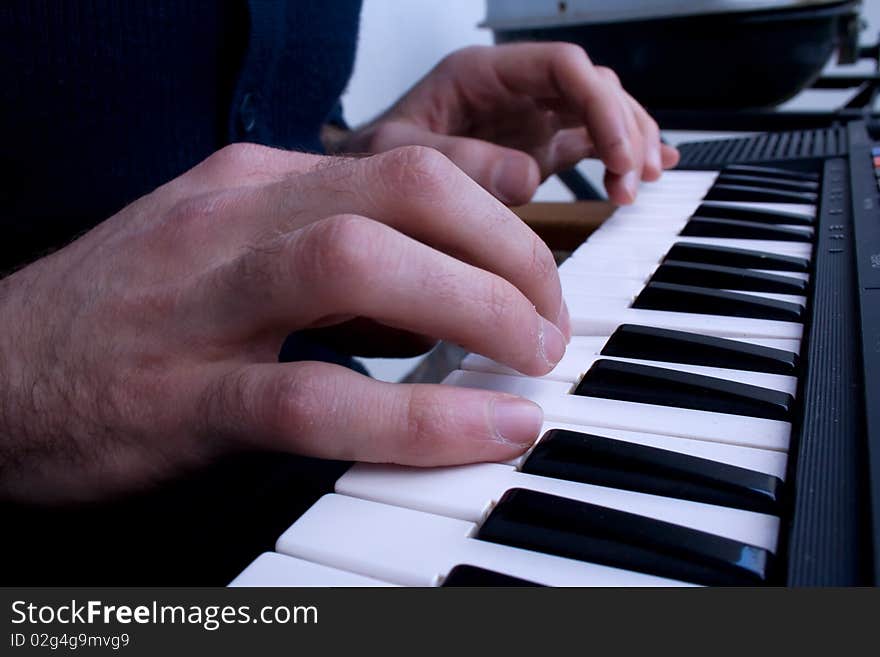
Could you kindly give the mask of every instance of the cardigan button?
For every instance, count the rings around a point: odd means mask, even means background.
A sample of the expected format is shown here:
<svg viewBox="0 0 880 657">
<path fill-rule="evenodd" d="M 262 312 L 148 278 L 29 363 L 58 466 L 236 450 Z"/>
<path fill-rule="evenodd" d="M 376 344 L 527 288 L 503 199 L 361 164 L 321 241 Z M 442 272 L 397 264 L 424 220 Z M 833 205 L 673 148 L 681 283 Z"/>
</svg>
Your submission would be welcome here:
<svg viewBox="0 0 880 657">
<path fill-rule="evenodd" d="M 239 109 L 239 124 L 244 133 L 249 133 L 255 128 L 257 117 L 257 102 L 254 94 L 249 92 L 244 94 Z"/>
</svg>

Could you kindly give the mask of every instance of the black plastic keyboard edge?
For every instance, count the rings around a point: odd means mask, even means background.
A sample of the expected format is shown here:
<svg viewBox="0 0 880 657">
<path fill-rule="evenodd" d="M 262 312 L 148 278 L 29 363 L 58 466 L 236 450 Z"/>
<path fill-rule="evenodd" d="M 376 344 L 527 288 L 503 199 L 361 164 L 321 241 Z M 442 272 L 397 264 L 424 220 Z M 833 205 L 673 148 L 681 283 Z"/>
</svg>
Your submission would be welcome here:
<svg viewBox="0 0 880 657">
<path fill-rule="evenodd" d="M 859 463 L 863 455 L 859 445 L 864 411 L 859 400 L 860 379 L 856 299 L 849 178 L 846 159 L 836 158 L 825 161 L 814 260 L 812 310 L 805 350 L 805 373 L 800 394 L 803 404 L 800 423 L 794 427 L 789 476 L 795 487 L 788 527 L 782 529 L 782 549 L 787 559 L 787 586 L 848 586 L 865 584 L 867 577 L 864 544 L 864 498 L 858 483 L 862 475 Z"/>
</svg>

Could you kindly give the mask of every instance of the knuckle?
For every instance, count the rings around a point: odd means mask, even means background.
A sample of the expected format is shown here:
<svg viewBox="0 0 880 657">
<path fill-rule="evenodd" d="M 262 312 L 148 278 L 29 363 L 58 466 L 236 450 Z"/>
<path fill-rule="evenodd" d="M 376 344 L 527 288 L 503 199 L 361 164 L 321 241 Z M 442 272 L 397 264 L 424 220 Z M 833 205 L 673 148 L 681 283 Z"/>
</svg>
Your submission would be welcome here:
<svg viewBox="0 0 880 657">
<path fill-rule="evenodd" d="M 412 386 L 406 402 L 404 429 L 401 439 L 399 459 L 412 463 L 427 462 L 440 446 L 438 437 L 449 435 L 455 430 L 454 423 L 451 419 L 449 406 L 442 403 L 438 396 L 431 393 L 430 389 L 423 386 Z"/>
<path fill-rule="evenodd" d="M 557 274 L 557 268 L 555 260 L 548 246 L 541 240 L 537 238 L 532 240 L 532 246 L 531 259 L 529 265 L 530 278 L 545 281 L 555 278 Z"/>
<path fill-rule="evenodd" d="M 595 69 L 600 76 L 605 80 L 617 86 L 621 85 L 619 77 L 613 69 L 603 66 L 596 66 Z"/>
<path fill-rule="evenodd" d="M 439 63 L 437 68 L 443 70 L 447 70 L 451 72 L 457 71 L 463 66 L 473 62 L 475 58 L 480 57 L 486 50 L 486 46 L 472 45 L 454 51 L 443 58 Z"/>
<path fill-rule="evenodd" d="M 248 170 L 264 159 L 268 147 L 252 143 L 234 143 L 223 147 L 210 156 L 205 162 L 222 171 Z"/>
<path fill-rule="evenodd" d="M 591 65 L 592 63 L 584 48 L 576 44 L 568 42 L 555 42 L 552 45 L 559 60 L 567 65 L 580 67 L 585 65 Z"/>
<path fill-rule="evenodd" d="M 338 215 L 318 222 L 306 229 L 306 235 L 298 244 L 292 261 L 300 278 L 331 286 L 340 286 L 344 292 L 352 282 L 366 280 L 372 271 L 371 254 L 381 253 L 382 227 L 376 222 L 354 215 Z"/>
<path fill-rule="evenodd" d="M 494 327 L 503 326 L 509 321 L 512 311 L 516 308 L 517 297 L 513 286 L 500 277 L 492 277 L 487 284 L 482 302 L 486 315 L 486 320 Z"/>
<path fill-rule="evenodd" d="M 260 409 L 252 409 L 252 402 L 255 397 L 258 401 L 262 396 L 252 394 L 248 370 L 244 369 L 227 373 L 208 386 L 202 396 L 200 407 L 202 416 L 210 431 L 217 430 L 222 434 L 238 435 L 250 424 L 260 419 Z"/>
<path fill-rule="evenodd" d="M 404 146 L 392 150 L 379 156 L 377 162 L 379 166 L 378 174 L 387 186 L 391 187 L 395 193 L 420 197 L 437 193 L 444 189 L 457 169 L 448 158 L 436 149 L 423 146 Z"/>
<path fill-rule="evenodd" d="M 219 378 L 206 392 L 202 407 L 208 425 L 232 436 L 248 437 L 254 435 L 272 439 L 278 436 L 295 436 L 308 428 L 308 424 L 320 410 L 324 393 L 321 389 L 321 378 L 314 365 L 303 364 L 291 368 L 282 375 L 266 381 L 260 381 L 250 368 L 235 370 Z M 219 420 L 221 427 L 212 426 Z"/>
<path fill-rule="evenodd" d="M 321 376 L 321 367 L 315 364 L 298 364 L 274 381 L 258 403 L 263 405 L 261 409 L 265 421 L 280 433 L 291 436 L 301 435 L 317 417 L 326 412 L 326 401 L 328 397 L 324 377 Z"/>
</svg>

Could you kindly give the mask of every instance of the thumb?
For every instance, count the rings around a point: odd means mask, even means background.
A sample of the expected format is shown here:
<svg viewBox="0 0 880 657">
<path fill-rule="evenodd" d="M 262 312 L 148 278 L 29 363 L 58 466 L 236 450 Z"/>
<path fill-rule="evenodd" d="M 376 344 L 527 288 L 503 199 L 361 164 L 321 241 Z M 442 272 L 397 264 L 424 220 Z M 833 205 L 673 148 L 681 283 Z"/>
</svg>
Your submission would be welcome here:
<svg viewBox="0 0 880 657">
<path fill-rule="evenodd" d="M 382 124 L 372 142 L 374 150 L 383 151 L 405 145 L 419 145 L 435 148 L 444 154 L 462 170 L 498 199 L 509 205 L 519 205 L 530 201 L 541 181 L 540 167 L 535 159 L 525 152 L 500 146 L 480 139 L 439 134 L 411 123 L 400 121 L 389 121 Z"/>
<path fill-rule="evenodd" d="M 214 436 L 262 448 L 287 451 L 322 458 L 428 466 L 507 460 L 520 454 L 535 441 L 544 417 L 540 407 L 529 401 L 506 394 L 441 385 L 392 384 L 376 381 L 341 366 L 316 362 L 247 365 L 219 376 L 206 388 L 203 420 Z"/>
</svg>

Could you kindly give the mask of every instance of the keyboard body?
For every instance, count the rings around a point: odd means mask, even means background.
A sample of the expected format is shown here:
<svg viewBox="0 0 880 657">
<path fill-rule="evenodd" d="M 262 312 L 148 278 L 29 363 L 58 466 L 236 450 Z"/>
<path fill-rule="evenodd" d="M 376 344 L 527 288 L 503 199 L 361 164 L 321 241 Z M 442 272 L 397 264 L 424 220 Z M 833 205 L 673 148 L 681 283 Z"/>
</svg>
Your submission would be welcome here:
<svg viewBox="0 0 880 657">
<path fill-rule="evenodd" d="M 335 492 L 321 498 L 278 537 L 274 552 L 263 553 L 231 582 L 232 586 L 651 586 L 736 585 L 837 586 L 877 585 L 880 555 L 880 149 L 856 121 L 836 136 L 835 148 L 787 170 L 784 162 L 756 168 L 733 165 L 714 171 L 678 170 L 643 188 L 635 205 L 619 209 L 561 265 L 560 274 L 575 333 L 565 358 L 545 377 L 526 377 L 478 355 L 469 354 L 445 384 L 509 391 L 535 400 L 545 411 L 545 429 L 533 449 L 515 461 L 428 469 L 357 463 L 336 482 Z"/>
</svg>

